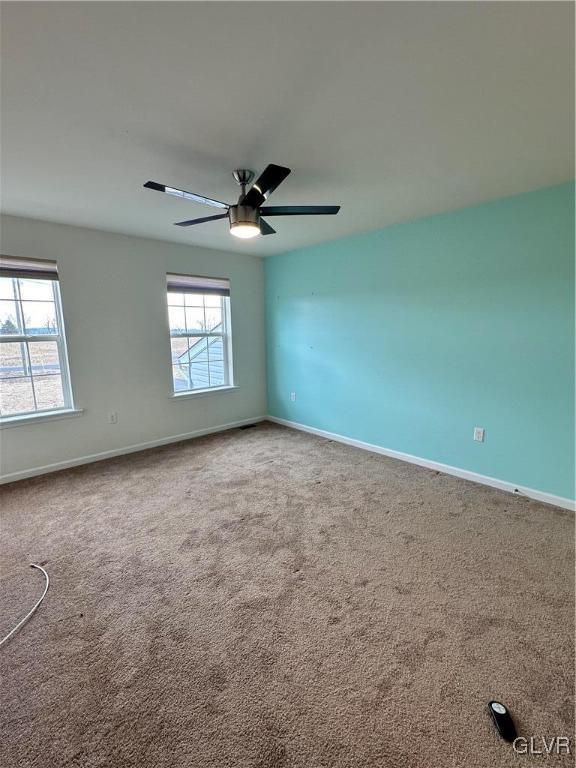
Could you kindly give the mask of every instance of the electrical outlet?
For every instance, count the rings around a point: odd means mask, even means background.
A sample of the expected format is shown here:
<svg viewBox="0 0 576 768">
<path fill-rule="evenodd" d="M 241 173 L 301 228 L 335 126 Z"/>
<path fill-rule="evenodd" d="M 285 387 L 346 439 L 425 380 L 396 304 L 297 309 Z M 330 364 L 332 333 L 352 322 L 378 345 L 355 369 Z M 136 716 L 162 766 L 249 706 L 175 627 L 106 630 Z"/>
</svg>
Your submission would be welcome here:
<svg viewBox="0 0 576 768">
<path fill-rule="evenodd" d="M 485 436 L 485 429 L 481 427 L 475 427 L 473 437 L 474 441 L 480 442 L 484 442 Z"/>
<path fill-rule="evenodd" d="M 118 422 L 118 413 L 116 412 L 110 412 L 108 415 L 108 423 L 111 424 L 117 424 Z"/>
<path fill-rule="evenodd" d="M 290 395 L 290 400 L 293 402 L 297 401 L 296 400 L 296 392 L 291 392 Z"/>
</svg>

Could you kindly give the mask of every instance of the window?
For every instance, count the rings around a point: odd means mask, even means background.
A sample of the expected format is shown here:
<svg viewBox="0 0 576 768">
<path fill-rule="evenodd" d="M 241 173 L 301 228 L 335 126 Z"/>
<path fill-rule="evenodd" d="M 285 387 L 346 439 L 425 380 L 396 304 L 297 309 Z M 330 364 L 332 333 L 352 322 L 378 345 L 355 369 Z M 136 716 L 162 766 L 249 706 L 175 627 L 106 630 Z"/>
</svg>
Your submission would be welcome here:
<svg viewBox="0 0 576 768">
<path fill-rule="evenodd" d="M 3 256 L 0 262 L 0 419 L 23 415 L 47 413 L 73 408 L 61 309 L 58 276 L 55 263 L 17 259 Z"/>
<path fill-rule="evenodd" d="M 233 382 L 232 371 L 229 295 L 230 295 L 229 280 L 178 275 L 167 275 L 168 310 L 171 344 L 173 387 L 175 394 L 199 390 L 230 386 Z"/>
</svg>

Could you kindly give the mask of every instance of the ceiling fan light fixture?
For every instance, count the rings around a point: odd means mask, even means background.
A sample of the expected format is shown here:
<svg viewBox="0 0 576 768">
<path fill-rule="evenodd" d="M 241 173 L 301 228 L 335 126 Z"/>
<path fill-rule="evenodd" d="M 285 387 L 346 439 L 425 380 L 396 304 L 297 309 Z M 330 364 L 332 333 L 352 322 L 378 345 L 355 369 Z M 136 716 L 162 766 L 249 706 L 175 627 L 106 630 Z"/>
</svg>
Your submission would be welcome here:
<svg viewBox="0 0 576 768">
<path fill-rule="evenodd" d="M 235 236 L 242 239 L 249 239 L 260 235 L 260 229 L 255 223 L 238 222 L 240 223 L 231 224 L 230 231 Z"/>
<path fill-rule="evenodd" d="M 242 239 L 248 239 L 253 238 L 261 234 L 259 216 L 257 209 L 240 205 L 235 205 L 230 207 L 228 214 L 230 223 L 230 231 L 232 235 Z"/>
</svg>

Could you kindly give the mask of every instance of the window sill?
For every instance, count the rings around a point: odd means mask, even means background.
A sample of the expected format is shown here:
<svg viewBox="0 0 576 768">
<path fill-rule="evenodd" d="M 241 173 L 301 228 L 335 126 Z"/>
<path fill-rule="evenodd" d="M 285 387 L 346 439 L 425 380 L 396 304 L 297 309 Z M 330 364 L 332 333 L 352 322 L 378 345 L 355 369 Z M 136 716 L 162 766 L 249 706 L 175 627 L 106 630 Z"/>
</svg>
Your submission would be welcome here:
<svg viewBox="0 0 576 768">
<path fill-rule="evenodd" d="M 9 428 L 36 424 L 41 422 L 61 420 L 82 415 L 85 411 L 82 409 L 62 409 L 62 410 L 40 413 L 35 413 L 10 417 L 6 417 L 0 420 L 0 429 L 4 429 Z"/>
<path fill-rule="evenodd" d="M 238 387 L 234 385 L 227 385 L 229 386 L 207 388 L 181 392 L 182 393 L 174 393 L 169 396 L 173 402 L 206 395 L 214 394 L 236 390 Z"/>
</svg>

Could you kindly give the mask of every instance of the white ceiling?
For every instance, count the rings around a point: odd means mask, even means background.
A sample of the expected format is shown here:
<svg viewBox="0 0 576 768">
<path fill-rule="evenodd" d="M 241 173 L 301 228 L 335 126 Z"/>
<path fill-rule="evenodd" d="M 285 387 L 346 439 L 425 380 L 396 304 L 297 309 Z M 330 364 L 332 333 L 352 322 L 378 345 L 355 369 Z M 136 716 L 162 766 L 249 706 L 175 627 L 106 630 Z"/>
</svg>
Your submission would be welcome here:
<svg viewBox="0 0 576 768">
<path fill-rule="evenodd" d="M 326 3 L 39 3 L 3 3 L 2 178 L 4 212 L 172 241 L 266 255 L 567 180 L 573 176 L 573 75 L 574 7 L 572 3 Z M 230 236 L 224 220 L 182 230 L 172 222 L 219 211 L 141 188 L 148 178 L 233 203 L 238 193 L 230 173 L 236 166 L 260 170 L 270 162 L 292 167 L 292 174 L 270 200 L 270 204 L 342 204 L 339 216 L 273 219 L 278 235 L 242 242 Z"/>
</svg>

